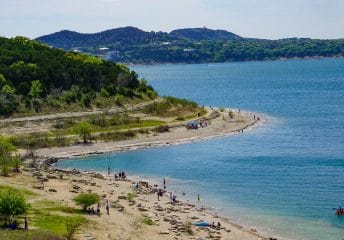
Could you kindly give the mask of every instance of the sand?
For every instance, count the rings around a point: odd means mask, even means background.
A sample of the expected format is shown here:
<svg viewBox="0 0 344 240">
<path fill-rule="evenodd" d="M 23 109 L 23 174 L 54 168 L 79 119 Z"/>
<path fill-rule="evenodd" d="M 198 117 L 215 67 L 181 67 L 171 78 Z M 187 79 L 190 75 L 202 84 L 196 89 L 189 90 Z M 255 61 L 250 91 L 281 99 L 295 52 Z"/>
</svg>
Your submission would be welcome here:
<svg viewBox="0 0 344 240">
<path fill-rule="evenodd" d="M 217 109 L 209 109 L 208 114 L 210 124 L 203 128 L 198 128 L 198 130 L 187 130 L 183 123 L 172 124 L 168 132 L 158 133 L 154 133 L 147 135 L 141 135 L 134 139 L 130 140 L 111 142 L 97 142 L 90 144 L 81 144 L 60 148 L 51 148 L 39 149 L 36 151 L 36 155 L 43 159 L 50 158 L 59 158 L 57 159 L 95 154 L 99 154 L 112 152 L 133 150 L 151 147 L 158 147 L 185 143 L 195 141 L 203 140 L 216 137 L 233 134 L 241 134 L 255 125 L 263 123 L 263 119 L 256 114 L 246 112 L 242 112 L 235 111 L 235 116 L 231 119 L 228 115 L 228 109 L 222 112 Z M 258 116 L 260 120 L 256 120 Z"/>
<path fill-rule="evenodd" d="M 197 130 L 188 130 L 181 124 L 172 125 L 168 132 L 143 135 L 131 140 L 115 142 L 98 142 L 86 145 L 82 144 L 61 148 L 39 149 L 34 153 L 39 157 L 41 165 L 37 169 L 27 170 L 14 178 L 0 178 L 1 182 L 30 189 L 38 193 L 45 199 L 57 201 L 66 206 L 76 206 L 72 200 L 79 192 L 94 192 L 102 196 L 101 207 L 101 216 L 86 214 L 89 222 L 81 226 L 76 235 L 76 239 L 187 239 L 222 239 L 249 240 L 268 239 L 261 236 L 253 229 L 246 229 L 229 221 L 229 220 L 215 215 L 198 206 L 183 202 L 172 204 L 170 200 L 168 186 L 162 198 L 158 201 L 156 191 L 158 186 L 141 186 L 137 189 L 133 187 L 133 182 L 128 179 L 124 180 L 115 180 L 113 176 L 102 176 L 98 174 L 73 171 L 61 171 L 52 167 L 46 168 L 44 164 L 53 159 L 67 158 L 118 151 L 125 151 L 150 147 L 157 147 L 207 139 L 232 134 L 242 134 L 253 126 L 262 123 L 261 117 L 257 121 L 257 114 L 235 111 L 235 118 L 230 118 L 227 110 L 222 112 L 217 109 L 210 109 L 208 115 L 210 124 Z M 199 227 L 192 224 L 201 220 L 210 223 L 221 223 L 221 227 L 217 228 L 209 227 Z M 134 203 L 130 203 L 126 198 L 128 193 L 135 193 Z M 111 202 L 110 214 L 106 215 L 105 206 L 106 201 Z M 154 225 L 148 225 L 143 222 L 147 218 L 153 221 Z M 33 172 L 39 172 L 44 175 L 39 177 Z M 38 183 L 44 190 L 36 189 Z M 56 192 L 48 191 L 53 188 Z M 42 178 L 48 181 L 41 181 Z"/>
<path fill-rule="evenodd" d="M 203 209 L 191 204 L 180 202 L 172 204 L 170 200 L 168 186 L 162 197 L 158 201 L 156 192 L 157 187 L 149 185 L 148 187 L 141 185 L 137 188 L 134 183 L 128 179 L 122 180 L 117 180 L 113 177 L 105 176 L 103 177 L 98 174 L 73 171 L 61 171 L 52 169 L 48 170 L 27 169 L 20 174 L 13 178 L 6 178 L 0 177 L 1 183 L 28 189 L 38 194 L 34 201 L 41 200 L 48 200 L 61 203 L 64 206 L 77 207 L 72 200 L 79 192 L 88 192 L 97 193 L 102 196 L 101 205 L 101 215 L 89 214 L 84 215 L 89 221 L 81 226 L 76 232 L 75 239 L 97 239 L 101 240 L 110 239 L 145 239 L 149 240 L 162 239 L 220 239 L 243 240 L 250 240 L 267 239 L 260 236 L 253 230 L 245 229 L 237 225 L 231 223 L 227 220 L 207 212 Z M 199 221 L 205 221 L 209 223 L 221 223 L 221 228 L 203 227 L 199 227 L 192 224 Z M 132 193 L 135 195 L 133 204 L 126 198 L 128 193 Z M 105 204 L 108 200 L 111 205 L 108 216 L 106 213 Z M 151 219 L 154 225 L 148 225 L 144 223 L 144 219 Z M 36 189 L 37 186 L 43 187 L 41 190 Z M 29 217 L 29 226 L 31 225 Z M 188 228 L 184 227 L 189 224 Z M 54 188 L 54 192 L 50 191 Z"/>
</svg>

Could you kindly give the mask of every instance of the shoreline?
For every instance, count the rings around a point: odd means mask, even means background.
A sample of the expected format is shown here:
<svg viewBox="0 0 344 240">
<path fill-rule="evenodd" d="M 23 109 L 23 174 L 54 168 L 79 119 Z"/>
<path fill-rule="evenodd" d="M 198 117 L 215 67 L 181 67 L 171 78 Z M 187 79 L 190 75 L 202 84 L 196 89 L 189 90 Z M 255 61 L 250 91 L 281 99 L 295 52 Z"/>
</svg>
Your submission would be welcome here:
<svg viewBox="0 0 344 240">
<path fill-rule="evenodd" d="M 288 58 L 282 57 L 275 59 L 252 60 L 239 60 L 235 61 L 215 62 L 192 62 L 194 63 L 188 62 L 180 62 L 176 63 L 172 62 L 156 62 L 148 63 L 150 62 L 144 63 L 129 63 L 131 62 L 125 63 L 126 62 L 122 63 L 127 65 L 130 67 L 141 66 L 145 66 L 150 67 L 148 66 L 168 65 L 190 65 L 194 64 L 198 65 L 205 64 L 213 64 L 234 63 L 238 63 L 255 62 L 259 62 L 280 61 L 287 61 L 308 60 L 313 60 L 340 59 L 344 59 L 344 56 L 332 56 L 328 57 L 324 56 L 310 56 L 308 57 L 296 57 Z"/>
<path fill-rule="evenodd" d="M 251 128 L 265 123 L 265 119 L 261 117 L 263 115 L 257 113 L 241 111 L 236 114 L 237 120 L 231 120 L 225 117 L 228 111 L 237 111 L 232 109 L 225 109 L 222 113 L 216 108 L 212 108 L 214 112 L 218 111 L 219 115 L 209 119 L 210 124 L 207 127 L 196 130 L 186 130 L 184 123 L 171 125 L 169 131 L 148 136 L 139 136 L 138 138 L 113 142 L 97 142 L 90 144 L 81 144 L 55 148 L 46 148 L 38 149 L 36 153 L 40 160 L 40 163 L 53 163 L 61 159 L 68 159 L 76 157 L 81 157 L 94 155 L 107 154 L 118 152 L 137 150 L 157 147 L 170 146 L 206 140 L 221 137 L 229 136 L 235 134 L 240 134 Z"/>
<path fill-rule="evenodd" d="M 242 134 L 244 130 L 251 129 L 255 126 L 263 124 L 266 120 L 261 118 L 261 114 L 230 109 L 226 109 L 214 118 L 210 120 L 212 122 L 206 128 L 202 128 L 198 130 L 186 130 L 183 125 L 174 126 L 168 133 L 160 133 L 156 135 L 131 140 L 116 142 L 111 142 L 107 143 L 103 142 L 90 145 L 79 145 L 60 148 L 42 149 L 36 150 L 39 157 L 39 166 L 48 166 L 49 172 L 62 172 L 68 175 L 70 174 L 74 176 L 76 171 L 81 176 L 85 175 L 99 174 L 99 172 L 89 171 L 58 169 L 53 164 L 60 160 L 102 154 L 107 154 L 116 152 L 129 151 L 155 147 L 160 147 L 188 143 L 237 134 Z M 201 208 L 197 207 L 194 209 L 184 211 L 194 214 L 201 214 L 197 218 L 203 219 L 202 216 L 210 223 L 209 219 L 220 221 L 223 225 L 231 227 L 228 233 L 232 231 L 236 232 L 236 236 L 240 236 L 240 238 L 235 237 L 234 239 L 253 240 L 260 240 L 275 239 L 263 237 L 255 228 L 245 227 L 238 224 L 231 220 L 229 216 L 222 216 L 211 210 L 212 206 L 205 206 Z M 239 117 L 235 121 L 225 117 L 228 111 L 237 111 L 235 116 Z M 187 199 L 180 202 L 181 205 L 188 208 L 193 205 Z M 159 227 L 158 237 L 161 231 L 166 231 Z M 226 234 L 226 231 L 221 231 L 221 235 Z M 92 180 L 97 180 L 97 177 L 91 177 Z M 157 237 L 151 239 L 166 239 Z M 151 179 L 147 181 L 151 185 Z M 112 180 L 106 177 L 104 178 L 111 181 Z M 172 230 L 168 230 L 170 235 Z M 126 189 L 132 189 L 127 186 Z M 228 240 L 233 238 L 224 238 Z M 216 234 L 220 234 L 218 231 Z"/>
</svg>

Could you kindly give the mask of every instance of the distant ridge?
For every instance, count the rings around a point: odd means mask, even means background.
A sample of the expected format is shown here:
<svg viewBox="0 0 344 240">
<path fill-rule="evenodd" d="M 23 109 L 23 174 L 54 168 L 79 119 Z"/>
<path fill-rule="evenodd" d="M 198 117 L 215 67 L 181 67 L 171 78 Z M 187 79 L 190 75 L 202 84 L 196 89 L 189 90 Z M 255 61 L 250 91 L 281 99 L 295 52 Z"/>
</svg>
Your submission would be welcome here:
<svg viewBox="0 0 344 240">
<path fill-rule="evenodd" d="M 102 44 L 104 45 L 116 42 L 124 42 L 134 44 L 141 44 L 153 41 L 172 41 L 178 39 L 185 39 L 201 41 L 202 40 L 227 40 L 240 39 L 240 36 L 224 30 L 213 30 L 205 28 L 192 28 L 175 30 L 169 33 L 163 32 L 147 32 L 135 27 L 129 27 L 118 28 L 107 30 L 92 34 L 88 33 L 80 33 L 68 30 L 64 30 L 37 38 L 38 41 L 49 44 L 55 47 L 69 49 L 73 47 L 86 46 L 92 44 Z"/>
<path fill-rule="evenodd" d="M 245 38 L 225 30 L 214 30 L 206 28 L 187 28 L 174 30 L 169 33 L 160 31 L 144 31 L 135 27 L 128 26 L 119 28 L 111 29 L 95 33 L 79 33 L 74 31 L 64 30 L 37 38 L 37 41 L 47 44 L 56 48 L 63 48 L 64 50 L 82 52 L 117 62 L 134 63 L 191 63 L 235 61 L 270 60 L 284 58 L 288 59 L 293 58 L 332 57 L 344 56 L 344 39 L 330 40 L 326 40 L 303 38 L 289 38 L 276 40 Z"/>
<path fill-rule="evenodd" d="M 198 41 L 205 40 L 230 40 L 241 39 L 243 38 L 233 33 L 229 32 L 225 30 L 214 30 L 206 28 L 186 28 L 184 29 L 180 29 L 171 31 L 169 35 L 176 38 L 184 38 Z"/>
</svg>

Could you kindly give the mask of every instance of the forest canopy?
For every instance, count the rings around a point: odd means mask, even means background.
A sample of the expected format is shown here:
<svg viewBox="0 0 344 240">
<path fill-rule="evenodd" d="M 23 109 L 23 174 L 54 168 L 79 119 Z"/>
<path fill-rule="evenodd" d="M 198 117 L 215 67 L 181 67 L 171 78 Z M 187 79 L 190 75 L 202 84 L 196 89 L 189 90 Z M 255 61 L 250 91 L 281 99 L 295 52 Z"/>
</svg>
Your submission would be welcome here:
<svg viewBox="0 0 344 240">
<path fill-rule="evenodd" d="M 130 71 L 127 67 L 100 59 L 96 57 L 78 53 L 68 52 L 50 47 L 46 45 L 28 39 L 24 37 L 17 37 L 12 39 L 0 38 L 0 115 L 9 115 L 23 108 L 29 108 L 34 109 L 37 113 L 46 102 L 42 99 L 48 99 L 58 105 L 61 101 L 68 104 L 75 102 L 81 102 L 85 107 L 89 107 L 97 96 L 108 97 L 116 96 L 119 97 L 140 97 L 146 93 L 152 97 L 156 95 L 153 89 L 144 82 L 140 83 L 137 75 L 134 71 Z"/>
</svg>

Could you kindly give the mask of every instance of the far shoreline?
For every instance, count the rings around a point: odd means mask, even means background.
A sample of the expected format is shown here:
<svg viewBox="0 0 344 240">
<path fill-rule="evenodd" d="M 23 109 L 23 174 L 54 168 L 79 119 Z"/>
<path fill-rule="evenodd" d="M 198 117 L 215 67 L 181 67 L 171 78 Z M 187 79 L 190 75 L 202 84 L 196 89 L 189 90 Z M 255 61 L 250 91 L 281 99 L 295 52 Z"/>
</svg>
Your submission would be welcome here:
<svg viewBox="0 0 344 240">
<path fill-rule="evenodd" d="M 47 148 L 37 149 L 36 152 L 39 159 L 39 163 L 45 165 L 50 165 L 60 160 L 96 155 L 109 154 L 117 152 L 121 152 L 168 146 L 183 144 L 201 141 L 238 134 L 242 134 L 246 130 L 265 123 L 265 118 L 262 118 L 262 114 L 231 109 L 226 108 L 219 116 L 209 119 L 210 124 L 205 128 L 200 128 L 197 130 L 186 130 L 184 125 L 178 125 L 170 127 L 170 131 L 147 137 L 140 137 L 135 139 L 113 142 L 99 142 L 87 144 L 81 144 L 63 147 Z M 224 117 L 228 111 L 237 111 L 238 117 L 241 118 L 234 123 Z M 219 108 L 210 108 L 214 111 L 219 111 Z"/>
<path fill-rule="evenodd" d="M 168 65 L 197 65 L 218 64 L 233 63 L 264 62 L 268 62 L 289 61 L 300 61 L 317 60 L 321 60 L 340 59 L 344 59 L 344 56 L 332 56 L 328 57 L 324 56 L 315 56 L 311 57 L 303 57 L 283 58 L 272 59 L 252 60 L 238 60 L 219 62 L 150 62 L 142 63 L 122 62 L 115 62 L 120 64 L 124 64 L 130 67 L 141 66 L 156 66 L 163 65 L 161 66 Z"/>
</svg>

